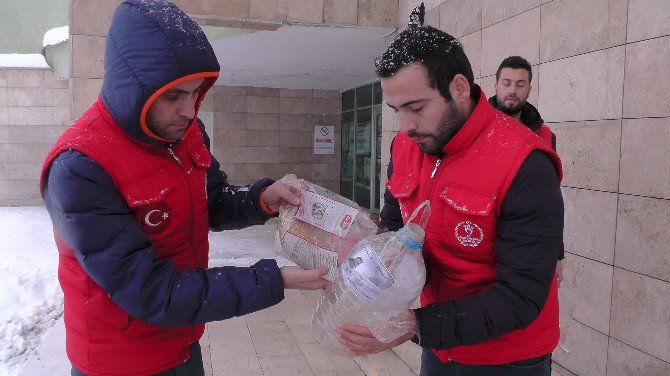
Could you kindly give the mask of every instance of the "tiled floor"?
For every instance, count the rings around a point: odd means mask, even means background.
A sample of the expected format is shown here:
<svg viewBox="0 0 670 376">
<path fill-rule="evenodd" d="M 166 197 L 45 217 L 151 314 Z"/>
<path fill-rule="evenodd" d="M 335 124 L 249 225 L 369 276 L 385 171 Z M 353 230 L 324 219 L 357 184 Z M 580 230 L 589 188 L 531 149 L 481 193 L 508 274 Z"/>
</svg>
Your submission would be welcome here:
<svg viewBox="0 0 670 376">
<path fill-rule="evenodd" d="M 309 291 L 287 290 L 285 299 L 277 306 L 242 317 L 209 324 L 201 342 L 207 376 L 216 376 L 225 375 L 238 376 L 351 375 L 365 375 L 357 359 L 327 351 L 312 339 L 311 328 L 311 314 L 320 292 Z M 409 342 L 393 350 L 370 356 L 371 361 L 379 375 L 400 376 L 418 374 L 419 368 L 420 348 Z"/>
</svg>

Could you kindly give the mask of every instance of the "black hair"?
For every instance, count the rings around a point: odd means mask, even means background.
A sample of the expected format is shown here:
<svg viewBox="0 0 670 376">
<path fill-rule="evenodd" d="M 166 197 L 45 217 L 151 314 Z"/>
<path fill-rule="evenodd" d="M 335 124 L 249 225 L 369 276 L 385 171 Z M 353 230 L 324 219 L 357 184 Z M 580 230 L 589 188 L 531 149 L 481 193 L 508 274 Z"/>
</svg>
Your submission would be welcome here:
<svg viewBox="0 0 670 376">
<path fill-rule="evenodd" d="M 449 92 L 449 84 L 457 74 L 462 74 L 468 81 L 472 98 L 476 97 L 473 71 L 469 61 L 458 39 L 445 32 L 430 26 L 411 25 L 396 37 L 384 53 L 375 60 L 376 73 L 379 78 L 387 78 L 393 75 L 401 68 L 416 62 L 421 63 L 426 69 L 429 86 L 438 90 L 441 95 L 449 102 L 452 98 Z"/>
<path fill-rule="evenodd" d="M 500 77 L 500 73 L 503 68 L 522 69 L 527 70 L 529 74 L 529 85 L 532 80 L 532 71 L 531 64 L 527 60 L 520 56 L 510 56 L 503 60 L 500 65 L 496 73 L 496 81 L 497 83 Z"/>
</svg>

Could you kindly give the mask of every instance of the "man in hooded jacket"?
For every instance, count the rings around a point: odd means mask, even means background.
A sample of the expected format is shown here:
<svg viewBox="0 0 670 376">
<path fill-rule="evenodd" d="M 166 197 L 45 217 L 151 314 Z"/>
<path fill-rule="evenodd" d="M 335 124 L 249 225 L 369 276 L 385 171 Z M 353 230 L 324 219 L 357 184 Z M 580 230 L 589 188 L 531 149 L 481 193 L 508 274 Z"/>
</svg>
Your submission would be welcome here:
<svg viewBox="0 0 670 376">
<path fill-rule="evenodd" d="M 217 78 L 220 66 L 201 28 L 173 3 L 160 0 L 125 0 L 116 8 L 106 42 L 104 83 L 98 99 L 56 142 L 44 162 L 40 185 L 42 196 L 52 219 L 59 256 L 59 279 L 64 295 L 67 354 L 73 366 L 72 375 L 204 375 L 199 343 L 206 322 L 247 314 L 279 303 L 284 298 L 284 288 L 316 289 L 325 287 L 324 269 L 307 271 L 296 267 L 278 268 L 275 260 L 261 260 L 249 268 L 229 267 L 208 268 L 208 231 L 262 223 L 276 213 L 281 203 L 298 204 L 300 198 L 283 184 L 266 178 L 244 187 L 231 186 L 209 149 L 209 140 L 197 115 L 202 100 Z"/>
</svg>

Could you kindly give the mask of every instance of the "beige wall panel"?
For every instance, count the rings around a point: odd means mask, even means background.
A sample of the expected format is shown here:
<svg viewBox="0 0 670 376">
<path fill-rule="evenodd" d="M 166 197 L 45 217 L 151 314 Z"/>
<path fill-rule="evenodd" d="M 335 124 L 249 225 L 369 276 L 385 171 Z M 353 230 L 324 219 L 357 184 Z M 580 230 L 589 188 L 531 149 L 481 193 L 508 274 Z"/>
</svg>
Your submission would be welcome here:
<svg viewBox="0 0 670 376">
<path fill-rule="evenodd" d="M 440 29 L 458 38 L 475 32 L 481 30 L 481 18 L 482 0 L 452 0 L 445 2 L 439 6 L 440 18 Z"/>
<path fill-rule="evenodd" d="M 282 131 L 280 135 L 279 134 L 281 147 L 303 147 L 307 148 L 312 146 L 313 142 L 313 132 L 311 129 L 308 131 Z"/>
<path fill-rule="evenodd" d="M 355 25 L 358 21 L 358 0 L 323 0 L 323 11 L 324 23 L 329 24 L 338 24 Z"/>
<path fill-rule="evenodd" d="M 8 83 L 8 74 L 9 70 L 7 69 L 0 68 L 0 88 L 7 87 Z"/>
<path fill-rule="evenodd" d="M 73 78 L 71 83 L 73 92 L 71 104 L 70 116 L 73 121 L 79 118 L 97 99 L 102 86 L 102 79 Z"/>
<path fill-rule="evenodd" d="M 28 162 L 38 163 L 43 162 L 47 152 L 50 149 L 51 145 L 47 145 L 43 143 L 30 143 L 26 144 L 7 144 L 7 151 L 9 154 L 9 158 L 5 160 L 11 163 L 30 163 Z M 19 197 L 11 197 L 15 199 Z"/>
<path fill-rule="evenodd" d="M 337 99 L 320 99 L 314 98 L 311 102 L 311 114 L 316 115 L 328 115 L 333 116 L 340 115 L 342 107 L 341 100 Z"/>
<path fill-rule="evenodd" d="M 614 274 L 610 335 L 618 340 L 643 351 L 664 361 L 670 362 L 670 311 L 670 282 L 662 281 L 615 267 Z"/>
<path fill-rule="evenodd" d="M 307 98 L 300 98 L 282 97 L 279 99 L 280 105 L 280 112 L 283 114 L 311 114 L 311 99 Z"/>
<path fill-rule="evenodd" d="M 341 100 L 341 92 L 338 90 L 312 90 L 312 98 L 319 99 L 330 99 Z"/>
<path fill-rule="evenodd" d="M 670 116 L 670 110 L 667 87 L 664 83 L 670 82 L 670 36 L 649 40 L 626 45 L 626 76 L 624 90 L 623 116 L 627 118 L 650 117 L 661 117 Z"/>
<path fill-rule="evenodd" d="M 7 107 L 8 113 L 8 124 L 15 126 L 39 126 L 62 125 L 69 122 L 69 116 L 67 108 L 53 107 Z"/>
<path fill-rule="evenodd" d="M 593 121 L 558 123 L 549 125 L 557 137 L 557 150 L 562 161 L 564 170 L 562 185 L 566 186 L 601 190 L 612 192 L 617 192 L 619 176 L 619 163 L 621 128 L 621 120 L 603 120 L 601 121 Z"/>
<path fill-rule="evenodd" d="M 645 39 L 668 35 L 670 34 L 670 1 L 664 0 L 628 0 L 628 15 L 627 42 L 633 42 Z"/>
<path fill-rule="evenodd" d="M 223 95 L 242 96 L 247 95 L 248 87 L 238 86 L 228 86 L 216 85 L 212 87 L 213 94 L 219 95 Z"/>
<path fill-rule="evenodd" d="M 257 129 L 260 130 L 278 130 L 280 122 L 279 121 L 279 114 L 267 114 L 251 113 L 247 113 L 247 130 L 253 130 Z"/>
<path fill-rule="evenodd" d="M 279 89 L 279 95 L 280 97 L 291 98 L 311 98 L 312 96 L 312 90 L 306 89 Z"/>
<path fill-rule="evenodd" d="M 540 0 L 484 0 L 482 4 L 482 26 L 486 27 L 517 15 L 539 6 L 540 4 Z"/>
<path fill-rule="evenodd" d="M 70 93 L 69 89 L 44 89 L 45 93 L 46 103 L 47 106 L 51 106 L 64 107 L 69 108 L 70 100 Z"/>
<path fill-rule="evenodd" d="M 309 180 L 311 173 L 311 165 L 303 163 L 284 163 L 280 164 L 277 164 L 277 173 L 279 177 L 283 177 L 285 175 L 290 174 L 294 174 L 300 178 L 304 178 Z"/>
<path fill-rule="evenodd" d="M 78 78 L 102 78 L 104 73 L 103 59 L 105 52 L 105 45 L 106 37 L 78 35 L 71 35 L 72 49 L 70 76 Z"/>
<path fill-rule="evenodd" d="M 625 42 L 627 4 L 627 0 L 556 0 L 542 6 L 540 58 L 544 62 L 620 45 Z"/>
<path fill-rule="evenodd" d="M 621 118 L 621 107 L 623 91 L 623 75 L 624 47 L 617 47 L 609 49 L 585 54 L 540 65 L 540 75 L 542 79 L 539 86 L 539 110 L 546 122 L 612 119 Z"/>
<path fill-rule="evenodd" d="M 565 220 L 564 235 L 565 251 L 611 265 L 613 265 L 616 227 L 617 195 L 613 193 L 601 192 L 567 187 L 562 189 L 565 209 Z"/>
<path fill-rule="evenodd" d="M 23 107 L 39 107 L 46 106 L 45 99 L 46 90 L 42 88 L 0 88 L 0 106 Z"/>
<path fill-rule="evenodd" d="M 222 129 L 218 132 L 215 132 L 213 143 L 219 146 L 224 148 L 228 147 L 243 146 L 251 146 L 247 144 L 247 136 L 248 131 L 243 129 Z"/>
<path fill-rule="evenodd" d="M 286 20 L 287 0 L 250 0 L 250 17 L 253 19 L 258 19 L 278 21 L 282 21 Z"/>
<path fill-rule="evenodd" d="M 213 110 L 216 111 L 232 113 L 243 113 L 247 112 L 247 97 L 245 96 L 216 95 L 215 95 L 214 94 L 213 99 Z"/>
<path fill-rule="evenodd" d="M 272 97 L 279 97 L 280 95 L 281 89 L 277 88 L 252 87 L 247 87 L 247 95 L 249 96 Z"/>
<path fill-rule="evenodd" d="M 171 1 L 186 13 L 189 14 L 203 14 L 207 12 L 205 3 L 208 0 L 173 0 Z"/>
<path fill-rule="evenodd" d="M 612 277 L 613 270 L 612 266 L 575 255 L 567 254 L 564 263 L 564 277 L 561 289 L 561 308 L 567 311 L 568 316 L 602 333 L 608 334 L 610 314 Z"/>
<path fill-rule="evenodd" d="M 277 180 L 280 177 L 278 173 L 278 167 L 275 163 L 255 164 L 251 163 L 247 165 L 247 175 L 250 181 L 251 182 L 265 177 Z"/>
<path fill-rule="evenodd" d="M 607 364 L 607 359 L 608 337 L 604 334 L 597 331 L 575 320 L 567 320 L 561 324 L 566 333 L 564 341 L 562 345 L 571 352 L 569 354 L 557 347 L 553 354 L 553 360 L 571 372 L 575 375 L 586 376 L 598 376 L 605 375 Z"/>
<path fill-rule="evenodd" d="M 621 195 L 619 199 L 619 204 L 617 220 L 617 239 L 614 264 L 621 268 L 670 282 L 670 230 L 670 200 Z"/>
<path fill-rule="evenodd" d="M 275 155 L 274 163 L 280 163 L 303 164 L 312 162 L 313 152 L 313 147 L 280 147 L 278 155 Z"/>
<path fill-rule="evenodd" d="M 425 24 L 439 28 L 439 14 L 438 7 L 442 4 L 448 1 L 446 0 L 399 0 L 398 25 L 399 29 L 404 29 L 409 21 L 409 16 L 412 10 L 422 2 L 424 3 L 426 13 Z M 429 15 L 432 20 L 433 16 L 438 18 L 438 23 L 428 23 Z"/>
<path fill-rule="evenodd" d="M 312 181 L 323 180 L 339 180 L 340 174 L 340 168 L 339 164 L 333 163 L 328 164 L 312 164 L 310 170 L 310 176 L 309 176 Z"/>
<path fill-rule="evenodd" d="M 27 68 L 25 69 L 11 69 L 6 71 L 6 87 L 11 88 L 21 87 L 22 88 L 41 88 L 45 86 L 45 69 L 31 69 Z"/>
<path fill-rule="evenodd" d="M 400 125 L 399 120 L 394 111 L 394 110 L 387 106 L 385 101 L 383 99 L 382 106 L 382 112 L 383 126 L 384 130 L 389 131 L 395 132 L 400 130 Z"/>
<path fill-rule="evenodd" d="M 648 119 L 624 119 L 622 128 L 621 171 L 620 192 L 632 194 L 670 199 L 670 118 Z"/>
<path fill-rule="evenodd" d="M 495 73 L 501 61 L 505 58 L 512 55 L 518 55 L 523 57 L 529 61 L 532 65 L 539 64 L 540 13 L 540 9 L 537 8 L 519 15 L 484 29 L 482 39 L 481 76 L 487 76 Z M 514 33 L 509 31 L 514 29 Z"/>
<path fill-rule="evenodd" d="M 424 25 L 429 25 L 434 27 L 440 29 L 440 18 L 439 7 L 437 7 L 429 11 L 426 11 L 424 22 Z"/>
<path fill-rule="evenodd" d="M 634 375 L 657 376 L 663 376 L 670 375 L 670 363 L 662 361 L 641 351 L 614 339 L 610 339 L 609 346 L 607 376 L 629 376 Z"/>
<path fill-rule="evenodd" d="M 100 0 L 71 0 L 70 11 L 70 34 L 77 35 L 106 36 L 115 10 L 118 5 L 122 1 Z"/>
<path fill-rule="evenodd" d="M 204 7 L 207 12 L 216 16 L 227 18 L 239 19 L 248 18 L 250 15 L 250 0 L 227 0 L 223 1 L 217 0 L 205 0 Z"/>
<path fill-rule="evenodd" d="M 311 129 L 311 126 L 315 125 L 312 120 L 312 115 L 308 114 L 286 114 L 282 113 L 280 116 L 280 128 L 282 131 L 287 130 L 303 130 L 303 131 Z"/>
<path fill-rule="evenodd" d="M 226 129 L 246 129 L 247 117 L 247 113 L 234 113 L 214 112 L 214 128 L 216 133 L 217 128 Z"/>
<path fill-rule="evenodd" d="M 481 30 L 476 32 L 460 38 L 459 39 L 471 65 L 475 79 L 481 77 L 481 56 L 482 34 Z"/>
<path fill-rule="evenodd" d="M 391 27 L 395 27 L 398 17 L 398 0 L 359 0 L 358 5 L 358 26 L 370 26 Z"/>
<path fill-rule="evenodd" d="M 291 22 L 314 23 L 323 24 L 323 12 L 324 0 L 287 0 L 287 21 Z"/>
<path fill-rule="evenodd" d="M 246 96 L 247 108 L 248 113 L 277 114 L 280 112 L 280 99 L 281 98 L 277 97 Z"/>
<path fill-rule="evenodd" d="M 9 121 L 8 110 L 6 107 L 0 107 L 0 126 L 4 126 L 9 125 Z"/>
</svg>

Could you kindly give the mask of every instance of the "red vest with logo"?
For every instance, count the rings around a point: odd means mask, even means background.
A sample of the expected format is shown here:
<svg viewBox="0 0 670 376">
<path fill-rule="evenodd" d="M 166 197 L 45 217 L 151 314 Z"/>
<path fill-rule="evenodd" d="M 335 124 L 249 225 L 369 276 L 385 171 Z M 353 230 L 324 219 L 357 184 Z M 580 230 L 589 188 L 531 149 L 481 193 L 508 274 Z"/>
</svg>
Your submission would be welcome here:
<svg viewBox="0 0 670 376">
<path fill-rule="evenodd" d="M 132 138 L 113 121 L 102 101 L 98 100 L 87 112 L 62 135 L 48 154 L 42 172 L 43 183 L 52 161 L 62 152 L 69 149 L 80 151 L 95 160 L 111 178 L 152 244 L 159 259 L 170 259 L 177 270 L 203 268 L 208 265 L 208 221 L 206 193 L 206 171 L 210 164 L 210 155 L 204 144 L 199 127 L 194 124 L 182 142 L 173 148 L 174 156 L 170 155 L 166 148 L 146 145 Z M 65 304 L 66 346 L 68 356 L 76 368 L 90 376 L 117 374 L 122 368 L 126 375 L 143 375 L 157 373 L 177 366 L 189 357 L 189 344 L 197 342 L 204 332 L 204 325 L 173 327 L 154 326 L 130 316 L 112 301 L 108 294 L 90 278 L 77 261 L 72 250 L 55 234 L 59 255 L 59 280 L 64 292 Z"/>
<path fill-rule="evenodd" d="M 548 144 L 546 145 L 552 146 L 552 133 L 551 129 L 547 126 L 543 124 L 536 130 L 536 135 L 537 133 L 544 142 Z"/>
<path fill-rule="evenodd" d="M 414 141 L 401 132 L 397 134 L 393 146 L 393 173 L 386 187 L 399 201 L 404 222 L 423 200 L 429 199 L 431 204 L 431 217 L 427 226 L 423 254 L 429 268 L 429 279 L 421 295 L 422 306 L 441 301 L 455 300 L 479 293 L 492 286 L 496 280 L 496 255 L 495 244 L 498 220 L 503 199 L 520 166 L 532 150 L 542 150 L 551 156 L 560 180 L 561 174 L 560 160 L 551 147 L 525 126 L 489 106 L 482 92 L 480 100 L 471 116 L 463 127 L 444 148 L 445 156 L 436 167 L 437 157 L 422 152 Z M 536 319 L 528 327 L 473 345 L 459 346 L 444 350 L 433 350 L 443 362 L 454 361 L 465 364 L 502 364 L 544 355 L 553 351 L 559 340 L 557 285 L 554 277 L 545 305 Z"/>
</svg>

